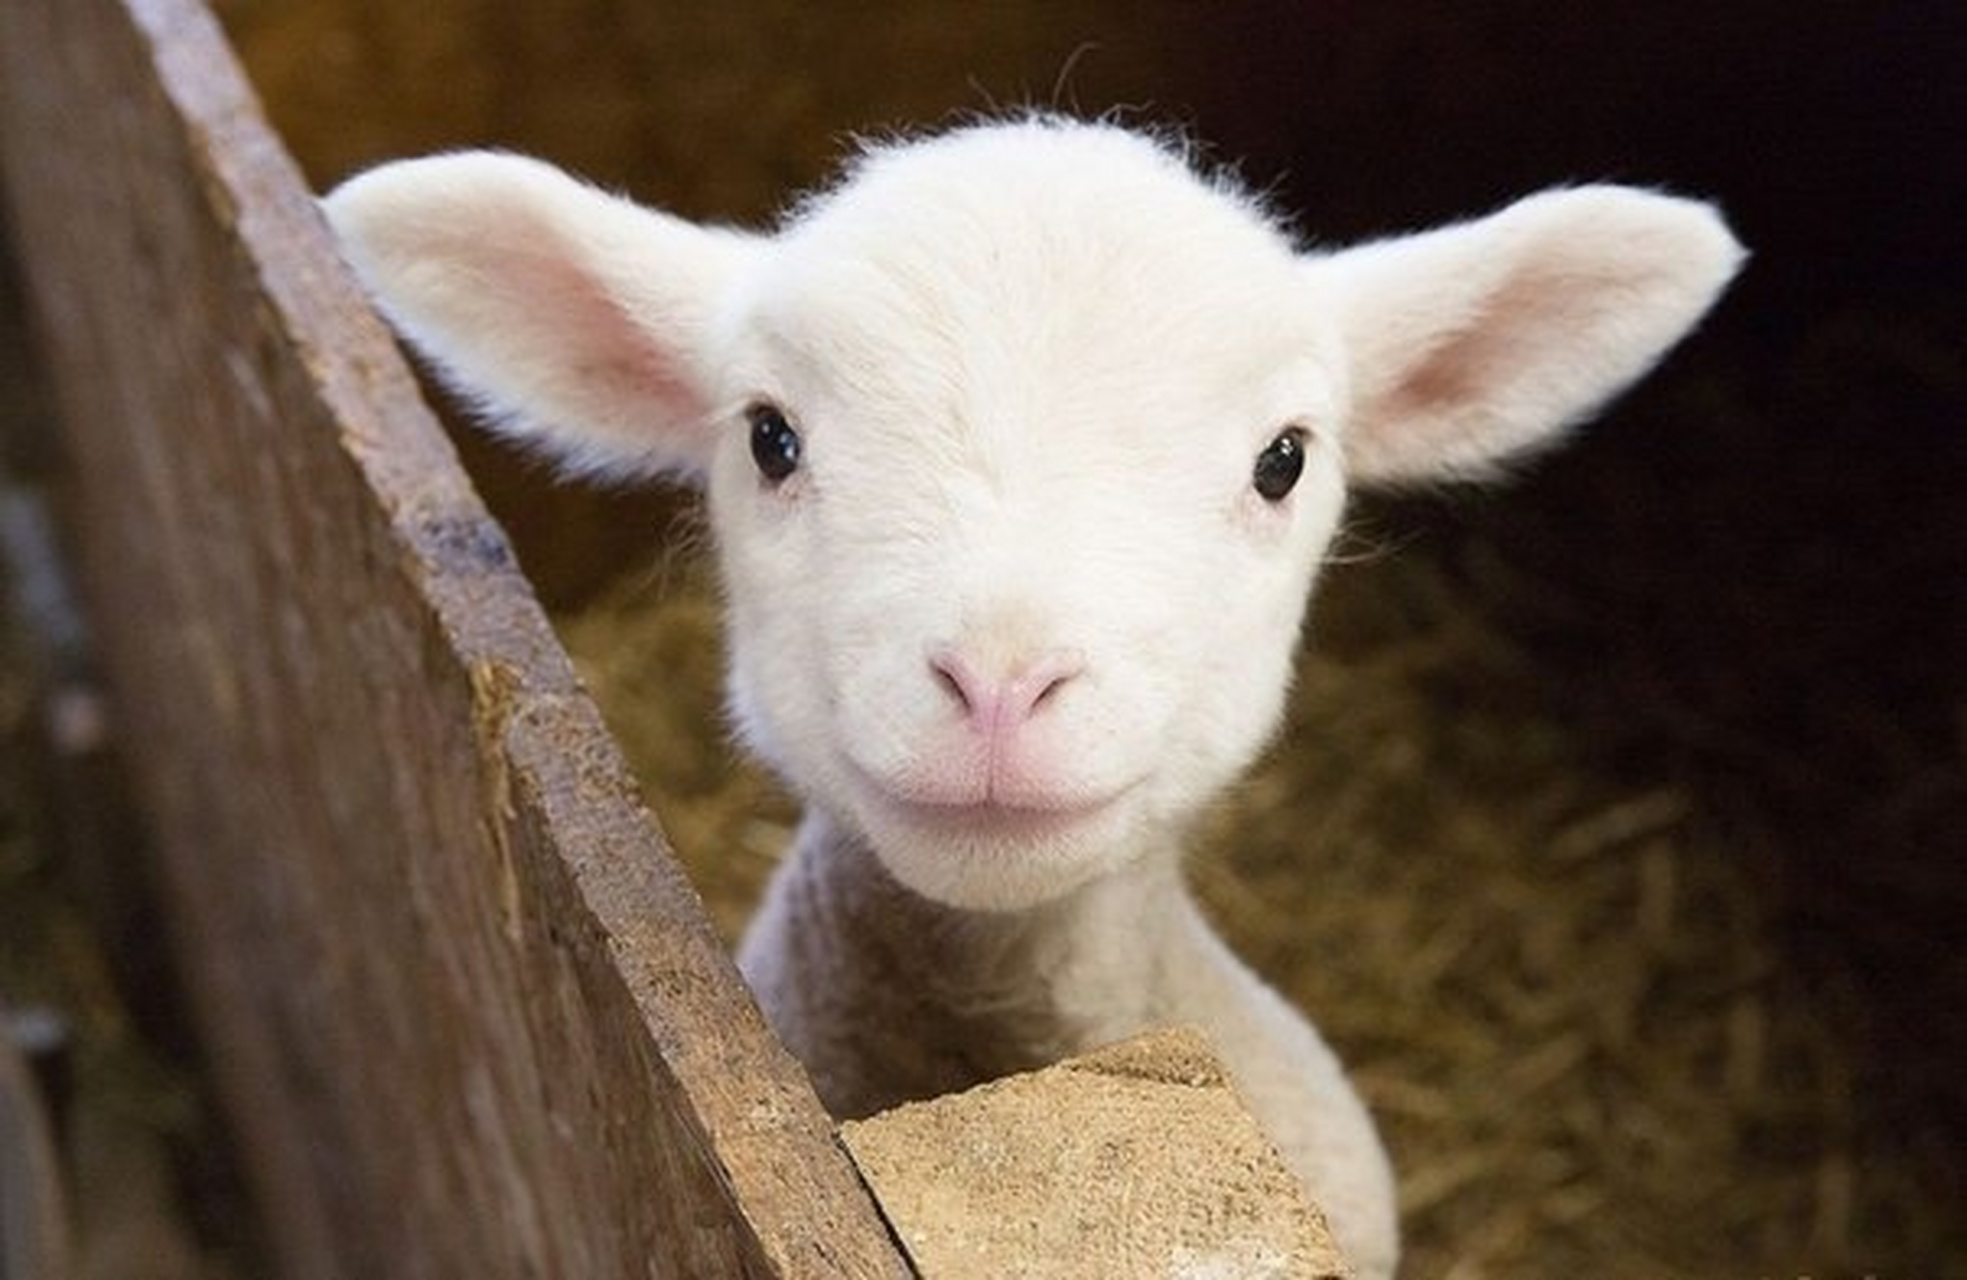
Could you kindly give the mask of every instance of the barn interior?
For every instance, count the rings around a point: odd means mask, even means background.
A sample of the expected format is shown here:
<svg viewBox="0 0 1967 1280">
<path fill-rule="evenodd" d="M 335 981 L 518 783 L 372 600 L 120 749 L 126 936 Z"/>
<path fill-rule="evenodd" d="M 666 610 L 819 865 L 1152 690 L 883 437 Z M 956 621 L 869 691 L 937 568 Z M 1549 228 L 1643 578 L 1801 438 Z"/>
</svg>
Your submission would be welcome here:
<svg viewBox="0 0 1967 1280">
<path fill-rule="evenodd" d="M 1967 1266 L 1967 957 L 1954 930 L 1967 909 L 1967 346 L 1959 249 L 1967 174 L 1947 136 L 1967 114 L 1958 70 L 1967 40 L 1947 6 L 1657 6 L 1620 13 L 1525 4 L 1039 3 L 812 6 L 769 0 L 714 6 L 570 0 L 507 7 L 476 0 L 225 0 L 217 5 L 276 125 L 318 188 L 389 157 L 470 144 L 522 149 L 689 216 L 764 227 L 791 194 L 822 182 L 850 140 L 1028 104 L 1188 128 L 1322 244 L 1340 244 L 1484 211 L 1543 185 L 1610 178 L 1715 198 L 1755 257 L 1704 329 L 1577 441 L 1498 487 L 1362 497 L 1316 606 L 1285 740 L 1213 821 L 1193 874 L 1212 915 L 1259 971 L 1306 1006 L 1354 1067 L 1402 1169 L 1410 1276 L 1951 1274 Z M 455 413 L 457 441 L 720 924 L 735 935 L 792 819 L 773 783 L 734 759 L 719 720 L 713 593 L 688 495 L 578 489 L 479 436 Z M 129 1194 L 179 1218 L 185 1276 L 253 1273 L 251 1217 L 169 994 L 150 978 L 158 944 L 140 906 L 63 849 L 136 835 L 48 831 L 28 662 L 6 691 L 0 1004 L 63 1009 L 77 1036 L 66 1071 L 93 1080 L 109 1062 L 132 1061 L 108 1103 L 80 1088 L 72 1135 L 114 1131 L 89 1115 L 120 1113 L 156 1165 Z M 12 341 L 3 378 L 13 472 L 58 474 L 28 346 Z"/>
</svg>

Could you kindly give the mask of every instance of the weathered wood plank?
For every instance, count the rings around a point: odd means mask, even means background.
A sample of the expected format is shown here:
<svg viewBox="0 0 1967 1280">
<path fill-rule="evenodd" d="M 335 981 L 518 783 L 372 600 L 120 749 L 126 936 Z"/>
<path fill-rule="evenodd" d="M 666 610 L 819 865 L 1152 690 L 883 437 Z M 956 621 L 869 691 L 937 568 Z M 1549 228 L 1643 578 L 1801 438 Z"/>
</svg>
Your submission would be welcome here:
<svg viewBox="0 0 1967 1280">
<path fill-rule="evenodd" d="M 72 521 L 145 805 L 157 825 L 168 910 L 218 1076 L 286 1273 L 298 1276 L 905 1275 L 905 1270 L 802 1075 L 769 1034 L 654 829 L 533 598 L 385 334 L 346 277 L 293 167 L 267 129 L 209 14 L 194 0 L 8 0 L 0 9 L 0 124 L 15 225 L 73 455 Z"/>
</svg>

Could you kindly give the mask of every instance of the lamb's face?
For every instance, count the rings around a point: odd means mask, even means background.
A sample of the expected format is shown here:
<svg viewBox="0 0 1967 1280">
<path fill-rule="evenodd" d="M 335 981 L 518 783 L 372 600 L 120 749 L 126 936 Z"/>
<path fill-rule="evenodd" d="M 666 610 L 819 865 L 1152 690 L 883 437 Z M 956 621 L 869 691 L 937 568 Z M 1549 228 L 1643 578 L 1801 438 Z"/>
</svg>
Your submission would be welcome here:
<svg viewBox="0 0 1967 1280">
<path fill-rule="evenodd" d="M 744 735 L 814 802 L 866 837 L 904 883 L 948 903 L 1000 908 L 1039 902 L 1173 839 L 1188 814 L 1255 754 L 1276 720 L 1303 604 L 1342 503 L 1340 465 L 1364 483 L 1471 476 L 1547 443 L 1640 375 L 1702 316 L 1742 260 L 1741 248 L 1707 205 L 1615 186 L 1541 192 L 1483 219 L 1335 253 L 1300 255 L 1240 196 L 1215 189 L 1151 142 L 1108 125 L 1011 121 L 873 152 L 840 189 L 776 237 L 707 228 L 600 193 L 535 160 L 474 152 L 387 165 L 342 186 L 325 204 L 352 263 L 403 331 L 505 431 L 580 468 L 708 483 L 731 607 L 733 698 Z"/>
<path fill-rule="evenodd" d="M 1340 403 L 1317 310 L 1285 240 L 1258 219 L 1137 140 L 1120 137 L 1122 169 L 1087 176 L 1083 166 L 1116 156 L 1020 153 L 1017 166 L 916 152 L 892 173 L 875 168 L 791 231 L 734 316 L 726 436 L 711 465 L 711 503 L 731 608 L 733 701 L 746 738 L 831 816 L 866 836 L 894 875 L 920 893 L 961 906 L 995 908 L 1035 904 L 1169 840 L 1185 818 L 1258 751 L 1275 724 L 1311 579 L 1339 515 L 1343 486 L 1330 434 Z"/>
</svg>

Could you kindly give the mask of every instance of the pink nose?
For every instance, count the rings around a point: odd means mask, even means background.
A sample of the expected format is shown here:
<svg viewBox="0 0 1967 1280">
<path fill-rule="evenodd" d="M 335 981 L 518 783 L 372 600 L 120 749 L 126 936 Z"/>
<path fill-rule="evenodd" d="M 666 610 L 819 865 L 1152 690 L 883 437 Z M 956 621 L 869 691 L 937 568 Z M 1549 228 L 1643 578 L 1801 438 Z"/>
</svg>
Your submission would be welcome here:
<svg viewBox="0 0 1967 1280">
<path fill-rule="evenodd" d="M 931 655 L 930 664 L 939 683 L 963 711 L 974 731 L 987 738 L 1008 738 L 1030 720 L 1064 685 L 1084 672 L 1083 658 L 1068 650 L 1048 650 L 1033 657 L 1005 679 L 994 679 L 983 674 L 955 649 L 942 649 Z"/>
</svg>

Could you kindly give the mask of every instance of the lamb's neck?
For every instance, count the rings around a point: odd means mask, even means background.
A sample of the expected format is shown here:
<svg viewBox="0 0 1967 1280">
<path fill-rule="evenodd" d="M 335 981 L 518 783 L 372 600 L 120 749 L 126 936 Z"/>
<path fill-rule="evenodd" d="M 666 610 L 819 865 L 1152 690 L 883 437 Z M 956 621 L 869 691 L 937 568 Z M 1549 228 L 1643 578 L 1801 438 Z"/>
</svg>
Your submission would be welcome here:
<svg viewBox="0 0 1967 1280">
<path fill-rule="evenodd" d="M 866 845 L 821 821 L 815 861 L 836 909 L 843 944 L 881 954 L 897 973 L 921 974 L 938 1004 L 985 1018 L 996 1016 L 1056 1022 L 1052 1034 L 1064 1040 L 1084 1040 L 1090 1022 L 1130 1017 L 1153 999 L 1170 940 L 1181 935 L 1177 917 L 1190 909 L 1174 850 L 1160 850 L 1038 907 L 1011 911 L 968 911 L 931 901 L 897 884 Z"/>
<path fill-rule="evenodd" d="M 864 843 L 810 814 L 748 937 L 742 960 L 775 1024 L 809 1066 L 835 1109 L 850 1114 L 1044 1064 L 1089 1047 L 1124 1037 L 1165 1018 L 1169 976 L 1206 959 L 1207 935 L 1182 882 L 1176 850 L 1160 849 L 1051 903 L 1018 912 L 972 912 L 932 902 L 898 885 Z M 912 1076 L 892 1097 L 868 1096 L 846 1075 L 827 1081 L 829 1057 L 878 1057 L 888 1077 Z M 829 1028 L 850 1029 L 856 1044 L 832 1050 Z"/>
</svg>

